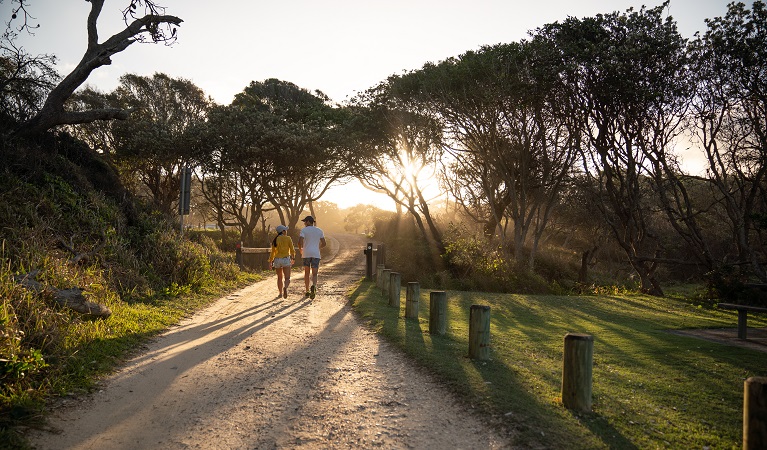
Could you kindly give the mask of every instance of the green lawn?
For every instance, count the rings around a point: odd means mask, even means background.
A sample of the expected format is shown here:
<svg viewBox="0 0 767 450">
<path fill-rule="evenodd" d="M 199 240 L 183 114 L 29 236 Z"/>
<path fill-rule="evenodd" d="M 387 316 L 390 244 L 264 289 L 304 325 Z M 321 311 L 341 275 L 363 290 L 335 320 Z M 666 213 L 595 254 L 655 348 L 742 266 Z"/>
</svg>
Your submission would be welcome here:
<svg viewBox="0 0 767 450">
<path fill-rule="evenodd" d="M 350 294 L 354 308 L 375 329 L 432 372 L 474 407 L 492 414 L 494 423 L 502 423 L 517 431 L 517 445 L 550 448 L 742 448 L 743 382 L 749 376 L 767 376 L 767 354 L 673 334 L 666 331 L 690 328 L 735 328 L 736 312 L 702 308 L 685 301 L 639 295 L 593 296 L 549 296 L 448 292 L 448 327 L 446 336 L 431 336 L 428 329 L 429 291 L 421 291 L 419 320 L 404 318 L 405 292 L 403 288 L 400 309 L 392 308 L 374 283 L 364 281 Z M 594 336 L 593 414 L 577 414 L 564 408 L 560 402 L 563 343 L 567 332 L 587 333 Z M 471 304 L 491 306 L 491 360 L 484 362 L 468 359 L 468 317 Z M 749 316 L 749 327 L 767 327 L 764 316 Z"/>
</svg>

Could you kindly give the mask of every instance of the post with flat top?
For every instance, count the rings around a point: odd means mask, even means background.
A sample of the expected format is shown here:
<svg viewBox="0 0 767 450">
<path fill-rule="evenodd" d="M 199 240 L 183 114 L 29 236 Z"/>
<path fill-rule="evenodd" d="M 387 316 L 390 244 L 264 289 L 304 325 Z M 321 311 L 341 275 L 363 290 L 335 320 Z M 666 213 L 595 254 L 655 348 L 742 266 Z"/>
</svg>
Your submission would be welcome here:
<svg viewBox="0 0 767 450">
<path fill-rule="evenodd" d="M 420 287 L 419 282 L 408 282 L 407 285 L 406 295 L 406 299 L 405 318 L 413 318 L 417 319 L 419 310 L 420 291 Z"/>
<path fill-rule="evenodd" d="M 389 295 L 389 299 L 388 304 L 392 307 L 400 308 L 401 282 L 401 274 L 397 272 L 390 272 Z"/>
<path fill-rule="evenodd" d="M 384 294 L 388 294 L 390 288 L 390 284 L 391 278 L 390 280 L 391 269 L 384 269 L 382 272 L 382 284 L 381 289 Z"/>
<path fill-rule="evenodd" d="M 373 280 L 373 243 L 368 243 L 363 253 L 366 255 L 366 280 Z"/>
<path fill-rule="evenodd" d="M 380 244 L 377 246 L 376 255 L 376 260 L 377 258 L 376 264 L 384 264 L 385 266 L 385 248 L 384 244 Z"/>
<path fill-rule="evenodd" d="M 743 433 L 743 450 L 749 450 L 763 449 L 767 448 L 767 377 L 750 377 L 744 383 Z"/>
<path fill-rule="evenodd" d="M 743 340 L 747 339 L 747 311 L 744 309 L 740 309 L 737 311 L 738 315 L 738 338 Z"/>
<path fill-rule="evenodd" d="M 442 335 L 446 334 L 447 316 L 447 299 L 445 291 L 432 291 L 430 294 L 429 334 L 435 334 Z"/>
<path fill-rule="evenodd" d="M 382 288 L 382 273 L 386 266 L 382 264 L 378 264 L 377 266 L 376 275 L 375 282 L 376 280 L 376 285 L 378 288 Z"/>
<path fill-rule="evenodd" d="M 592 407 L 592 377 L 593 355 L 593 339 L 591 335 L 575 333 L 567 333 L 564 339 L 563 371 L 562 378 L 562 401 L 564 406 L 569 409 L 584 412 L 590 412 Z"/>
<path fill-rule="evenodd" d="M 242 241 L 240 241 L 240 242 L 236 244 L 235 252 L 235 256 L 236 262 L 241 270 L 244 269 L 243 259 L 242 252 Z"/>
<path fill-rule="evenodd" d="M 180 233 L 183 234 L 184 230 L 184 215 L 188 215 L 190 211 L 191 176 L 192 168 L 183 166 L 180 169 L 180 188 L 179 207 L 180 229 Z"/>
<path fill-rule="evenodd" d="M 469 357 L 473 359 L 482 360 L 488 360 L 490 355 L 490 307 L 485 305 L 471 305 L 470 310 L 469 337 Z"/>
</svg>

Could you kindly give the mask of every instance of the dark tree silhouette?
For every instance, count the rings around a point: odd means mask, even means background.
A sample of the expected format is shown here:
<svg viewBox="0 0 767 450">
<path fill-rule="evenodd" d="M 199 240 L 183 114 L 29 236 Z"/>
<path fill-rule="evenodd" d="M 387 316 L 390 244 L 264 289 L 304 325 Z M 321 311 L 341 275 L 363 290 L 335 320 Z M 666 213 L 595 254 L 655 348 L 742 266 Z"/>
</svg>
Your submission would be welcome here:
<svg viewBox="0 0 767 450">
<path fill-rule="evenodd" d="M 111 64 L 112 56 L 121 52 L 135 42 L 150 42 L 171 44 L 176 38 L 176 28 L 182 22 L 181 18 L 164 14 L 164 8 L 151 0 L 131 0 L 128 6 L 122 12 L 126 28 L 100 43 L 96 24 L 104 6 L 104 0 L 87 0 L 92 5 L 87 21 L 88 46 L 81 60 L 73 70 L 51 90 L 40 110 L 28 120 L 22 122 L 15 132 L 21 134 L 44 131 L 58 125 L 86 123 L 98 120 L 126 119 L 132 110 L 116 108 L 106 108 L 81 111 L 70 111 L 65 108 L 65 103 L 72 95 L 88 78 L 94 69 Z M 15 29 L 28 31 L 35 26 L 29 25 L 28 0 L 11 0 L 15 6 L 8 27 L 12 28 L 14 20 L 23 20 L 22 24 Z"/>
</svg>

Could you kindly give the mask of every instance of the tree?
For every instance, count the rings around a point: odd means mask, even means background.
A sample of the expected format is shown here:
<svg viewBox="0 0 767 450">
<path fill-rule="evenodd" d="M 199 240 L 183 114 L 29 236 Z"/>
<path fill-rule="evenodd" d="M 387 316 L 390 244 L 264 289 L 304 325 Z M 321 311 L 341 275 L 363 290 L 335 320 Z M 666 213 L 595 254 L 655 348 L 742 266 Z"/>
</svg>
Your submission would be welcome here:
<svg viewBox="0 0 767 450">
<path fill-rule="evenodd" d="M 144 190 L 148 191 L 153 204 L 162 212 L 173 216 L 180 191 L 180 174 L 183 167 L 195 167 L 194 148 L 199 142 L 201 130 L 212 102 L 201 89 L 188 80 L 180 78 L 172 78 L 164 74 L 157 73 L 150 77 L 127 74 L 122 76 L 116 94 L 122 105 L 135 111 L 129 119 L 115 124 L 114 133 L 116 144 L 114 157 L 122 170 L 124 179 L 134 178 Z"/>
<path fill-rule="evenodd" d="M 56 84 L 60 78 L 54 67 L 56 58 L 51 55 L 45 55 L 31 56 L 14 44 L 16 33 L 7 29 L 0 38 L 0 115 L 18 122 L 27 120 L 34 116 L 41 108 L 47 94 Z"/>
<path fill-rule="evenodd" d="M 73 97 L 75 110 L 86 108 L 90 106 L 108 106 L 135 111 L 128 120 L 117 122 L 93 122 L 72 127 L 75 134 L 83 138 L 96 149 L 100 149 L 119 169 L 125 183 L 137 193 L 147 195 L 157 209 L 169 215 L 174 215 L 180 188 L 179 184 L 181 168 L 185 166 L 194 167 L 196 163 L 193 156 L 195 147 L 199 145 L 201 130 L 212 102 L 201 89 L 188 80 L 158 73 L 150 77 L 127 74 L 120 77 L 120 84 L 115 91 L 109 94 L 101 94 L 89 88 Z"/>
<path fill-rule="evenodd" d="M 91 149 L 101 154 L 112 163 L 115 163 L 114 159 L 116 152 L 115 132 L 114 131 L 117 121 L 95 121 L 87 123 L 66 126 L 67 131 L 73 136 L 87 143 Z M 67 107 L 75 111 L 83 111 L 95 109 L 113 108 L 121 106 L 117 91 L 107 93 L 87 85 L 82 89 L 76 92 L 67 102 Z"/>
<path fill-rule="evenodd" d="M 211 204 L 216 212 L 216 221 L 223 238 L 226 226 L 236 226 L 241 232 L 240 240 L 249 245 L 254 245 L 254 232 L 265 211 L 269 210 L 268 201 L 264 192 L 264 181 L 271 172 L 269 158 L 265 156 L 265 150 L 257 144 L 257 136 L 262 130 L 256 118 L 248 111 L 230 106 L 216 106 L 210 111 L 205 134 L 198 151 L 201 191 L 207 202 Z"/>
<path fill-rule="evenodd" d="M 563 75 L 572 92 L 564 98 L 570 99 L 568 125 L 581 137 L 583 173 L 589 179 L 587 185 L 596 187 L 595 195 L 602 214 L 612 230 L 613 236 L 623 249 L 629 262 L 640 279 L 642 291 L 654 295 L 663 295 L 656 273 L 663 248 L 658 230 L 653 228 L 651 207 L 654 201 L 650 187 L 652 165 L 648 163 L 648 155 L 665 155 L 678 129 L 679 119 L 677 107 L 680 94 L 679 80 L 685 75 L 684 43 L 671 17 L 663 19 L 663 10 L 669 5 L 665 3 L 660 7 L 635 12 L 631 9 L 625 14 L 614 13 L 583 19 L 569 18 L 561 24 L 550 24 L 537 32 L 540 39 L 551 39 L 559 48 L 566 64 Z"/>
<path fill-rule="evenodd" d="M 349 177 L 356 160 L 341 131 L 345 116 L 343 111 L 328 104 L 328 98 L 319 92 L 314 94 L 291 83 L 274 79 L 261 82 L 251 82 L 229 106 L 217 108 L 212 112 L 208 124 L 210 148 L 206 149 L 202 173 L 205 196 L 219 209 L 219 224 L 237 223 L 242 231 L 244 240 L 248 239 L 264 212 L 276 209 L 280 222 L 295 230 L 301 214 L 323 195 L 332 184 Z"/>
<path fill-rule="evenodd" d="M 754 1 L 750 11 L 741 3 L 730 3 L 726 16 L 707 21 L 709 28 L 703 37 L 698 38 L 691 46 L 696 77 L 696 94 L 692 109 L 696 135 L 704 151 L 708 164 L 707 174 L 712 186 L 713 195 L 720 203 L 725 212 L 735 254 L 726 259 L 749 268 L 751 273 L 763 282 L 767 282 L 767 255 L 763 232 L 764 228 L 760 218 L 767 216 L 767 201 L 764 194 L 764 187 L 767 182 L 767 70 L 767 9 L 763 1 Z"/>
<path fill-rule="evenodd" d="M 312 215 L 315 217 L 316 225 L 321 227 L 325 231 L 341 231 L 343 228 L 343 219 L 342 212 L 337 204 L 333 202 L 320 200 L 312 203 Z"/>
<path fill-rule="evenodd" d="M 420 105 L 434 118 L 440 120 L 447 134 L 445 149 L 453 159 L 447 176 L 443 177 L 450 191 L 461 201 L 467 213 L 486 223 L 486 233 L 497 235 L 503 244 L 506 237 L 506 225 L 511 224 L 516 260 L 521 263 L 527 254 L 529 267 L 534 265 L 536 250 L 558 196 L 564 186 L 575 156 L 576 141 L 565 126 L 560 108 L 562 91 L 560 84 L 558 63 L 552 52 L 553 46 L 545 42 L 523 42 L 486 47 L 437 64 L 427 64 L 423 69 L 402 77 L 398 83 L 398 94 Z"/>
<path fill-rule="evenodd" d="M 307 207 L 311 211 L 312 203 L 320 199 L 331 185 L 349 178 L 354 172 L 356 164 L 355 150 L 343 133 L 343 125 L 347 119 L 345 111 L 329 104 L 329 98 L 319 91 L 312 93 L 292 83 L 269 78 L 263 82 L 252 82 L 241 93 L 237 94 L 231 106 L 248 114 L 252 123 L 250 145 L 259 150 L 267 173 L 261 181 L 265 196 L 276 208 L 281 222 L 294 230 L 301 214 Z"/>
<path fill-rule="evenodd" d="M 385 194 L 394 201 L 399 213 L 404 209 L 412 216 L 425 241 L 434 241 L 440 253 L 444 251 L 443 235 L 436 224 L 429 205 L 433 199 L 426 196 L 426 189 L 437 182 L 437 163 L 441 150 L 442 131 L 438 122 L 412 108 L 408 101 L 395 98 L 392 92 L 393 86 L 385 82 L 356 98 L 354 134 L 363 149 L 361 161 L 362 168 L 358 177 L 362 184 L 371 190 Z"/>
<path fill-rule="evenodd" d="M 35 115 L 22 123 L 15 131 L 19 134 L 44 131 L 58 125 L 87 123 L 97 120 L 126 119 L 131 111 L 119 108 L 106 108 L 83 111 L 73 111 L 65 109 L 65 104 L 72 95 L 87 79 L 94 70 L 102 66 L 111 64 L 112 56 L 124 50 L 135 42 L 142 42 L 146 41 L 172 43 L 176 38 L 176 28 L 183 21 L 177 17 L 163 14 L 165 9 L 152 0 L 130 0 L 129 6 L 122 11 L 126 28 L 102 42 L 98 39 L 97 22 L 104 5 L 104 0 L 85 0 L 91 2 L 91 9 L 87 21 L 88 46 L 79 64 L 49 92 L 45 101 Z M 27 0 L 8 0 L 18 5 L 14 12 L 15 17 L 21 10 L 24 21 L 20 28 L 28 28 Z M 137 12 L 141 10 L 145 13 L 140 18 Z"/>
<path fill-rule="evenodd" d="M 371 205 L 363 204 L 359 204 L 346 210 L 347 214 L 343 220 L 344 224 L 344 230 L 355 234 L 359 233 L 361 228 L 363 233 L 367 235 L 372 235 L 375 231 L 375 225 L 376 221 L 380 220 L 393 213 L 381 209 Z"/>
</svg>

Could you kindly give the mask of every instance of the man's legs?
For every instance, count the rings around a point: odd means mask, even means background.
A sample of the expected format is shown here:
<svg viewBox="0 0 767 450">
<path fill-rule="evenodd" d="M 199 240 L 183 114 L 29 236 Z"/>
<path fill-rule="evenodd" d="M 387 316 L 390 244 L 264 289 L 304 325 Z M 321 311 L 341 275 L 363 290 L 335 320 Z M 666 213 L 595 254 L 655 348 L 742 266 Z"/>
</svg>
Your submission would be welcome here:
<svg viewBox="0 0 767 450">
<path fill-rule="evenodd" d="M 308 296 L 313 299 L 315 295 L 316 291 L 317 281 L 318 277 L 319 259 L 317 258 L 306 258 L 303 260 L 304 268 L 304 278 L 307 297 Z"/>
<path fill-rule="evenodd" d="M 312 276 L 312 284 L 310 290 L 310 298 L 314 300 L 318 284 L 318 272 L 320 259 L 316 258 L 312 260 L 311 268 Z"/>
<path fill-rule="evenodd" d="M 312 285 L 314 285 L 316 287 L 318 284 L 318 267 L 313 267 L 311 268 L 312 276 Z"/>
<path fill-rule="evenodd" d="M 308 263 L 305 263 L 304 268 L 305 293 L 306 291 L 307 295 L 310 291 L 310 267 Z"/>
</svg>

